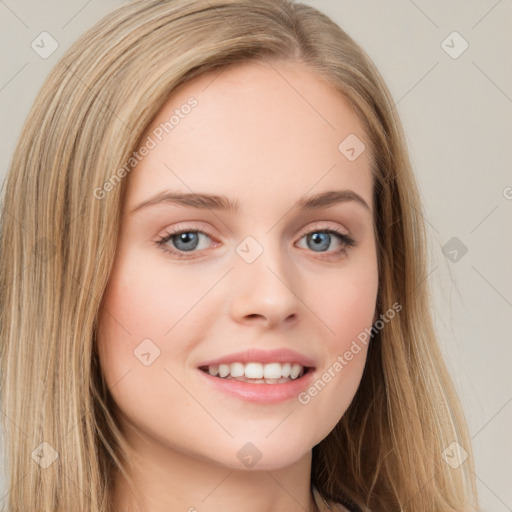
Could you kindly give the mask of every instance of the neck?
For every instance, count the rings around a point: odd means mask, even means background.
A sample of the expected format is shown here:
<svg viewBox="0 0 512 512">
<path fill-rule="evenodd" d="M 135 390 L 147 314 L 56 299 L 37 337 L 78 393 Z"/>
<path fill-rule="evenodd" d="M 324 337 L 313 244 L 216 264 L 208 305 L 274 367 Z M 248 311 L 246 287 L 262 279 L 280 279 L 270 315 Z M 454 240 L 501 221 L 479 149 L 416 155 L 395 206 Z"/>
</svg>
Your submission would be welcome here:
<svg viewBox="0 0 512 512">
<path fill-rule="evenodd" d="M 188 454 L 170 449 L 145 445 L 144 452 L 138 451 L 130 456 L 131 468 L 129 473 L 136 488 L 132 491 L 123 476 L 118 473 L 114 480 L 113 496 L 114 510 L 121 512 L 166 512 L 173 511 L 196 512 L 238 512 L 242 510 L 246 512 L 276 511 L 283 512 L 313 512 L 317 510 L 310 489 L 311 451 L 289 466 L 276 469 L 235 469 L 217 464 L 213 461 L 194 457 Z"/>
</svg>

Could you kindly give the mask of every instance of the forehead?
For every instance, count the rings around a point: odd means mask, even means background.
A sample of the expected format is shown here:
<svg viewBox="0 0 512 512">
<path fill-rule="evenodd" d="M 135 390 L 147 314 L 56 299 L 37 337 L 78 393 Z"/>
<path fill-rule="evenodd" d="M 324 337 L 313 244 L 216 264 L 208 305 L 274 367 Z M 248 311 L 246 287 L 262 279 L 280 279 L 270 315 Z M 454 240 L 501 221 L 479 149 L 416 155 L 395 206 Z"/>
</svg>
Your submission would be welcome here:
<svg viewBox="0 0 512 512">
<path fill-rule="evenodd" d="M 248 205 L 252 199 L 260 205 L 262 200 L 275 203 L 287 195 L 297 197 L 334 188 L 353 188 L 371 205 L 372 184 L 369 155 L 367 138 L 361 121 L 340 92 L 301 63 L 249 61 L 198 76 L 175 89 L 146 131 L 142 141 L 154 140 L 155 145 L 130 174 L 128 187 L 127 202 L 132 205 L 163 189 L 185 192 L 205 191 L 227 195 Z M 345 141 L 356 142 L 357 159 L 347 158 Z"/>
</svg>

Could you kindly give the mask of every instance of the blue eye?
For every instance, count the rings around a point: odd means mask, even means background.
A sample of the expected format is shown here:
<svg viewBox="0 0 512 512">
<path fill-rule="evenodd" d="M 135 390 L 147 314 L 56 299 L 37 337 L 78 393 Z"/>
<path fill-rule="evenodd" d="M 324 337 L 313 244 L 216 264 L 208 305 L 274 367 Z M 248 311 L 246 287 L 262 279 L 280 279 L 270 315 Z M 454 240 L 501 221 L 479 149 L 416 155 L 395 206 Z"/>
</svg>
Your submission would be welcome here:
<svg viewBox="0 0 512 512">
<path fill-rule="evenodd" d="M 208 248 L 208 242 L 205 247 L 200 247 L 202 239 L 212 239 L 213 235 L 205 231 L 197 229 L 176 229 L 168 232 L 157 240 L 157 246 L 164 251 L 173 255 L 180 259 L 192 259 L 196 257 L 192 255 L 200 250 Z M 355 240 L 348 235 L 339 232 L 333 229 L 316 229 L 303 234 L 300 240 L 306 238 L 307 242 L 307 248 L 319 254 L 324 253 L 329 257 L 343 254 L 347 252 L 347 249 L 356 245 Z M 337 249 L 328 251 L 333 241 L 337 241 L 339 245 Z"/>
<path fill-rule="evenodd" d="M 199 231 L 191 231 L 189 232 L 183 232 L 179 234 L 173 236 L 174 242 L 177 248 L 182 251 L 190 251 L 196 249 L 199 243 Z"/>
<path fill-rule="evenodd" d="M 306 234 L 301 238 L 306 238 L 307 242 L 307 248 L 311 249 L 315 252 L 326 252 L 333 241 L 333 237 L 338 240 L 340 247 L 332 252 L 330 254 L 338 254 L 346 252 L 349 247 L 355 246 L 355 240 L 349 236 L 338 232 L 338 231 L 330 229 L 319 230 L 317 229 Z"/>
<path fill-rule="evenodd" d="M 195 229 L 193 230 L 188 230 L 172 231 L 163 236 L 157 241 L 157 245 L 164 251 L 175 255 L 181 258 L 187 258 L 187 255 L 182 253 L 189 253 L 197 250 L 202 237 L 210 238 L 210 235 L 200 230 Z M 168 244 L 172 241 L 173 247 Z M 207 247 L 199 247 L 199 249 L 203 249 Z"/>
<path fill-rule="evenodd" d="M 309 248 L 318 249 L 322 251 L 327 250 L 331 244 L 333 235 L 339 240 L 343 248 L 352 247 L 355 243 L 353 239 L 347 235 L 342 234 L 330 229 L 321 231 L 317 230 L 305 235 L 311 243 L 308 244 Z"/>
</svg>

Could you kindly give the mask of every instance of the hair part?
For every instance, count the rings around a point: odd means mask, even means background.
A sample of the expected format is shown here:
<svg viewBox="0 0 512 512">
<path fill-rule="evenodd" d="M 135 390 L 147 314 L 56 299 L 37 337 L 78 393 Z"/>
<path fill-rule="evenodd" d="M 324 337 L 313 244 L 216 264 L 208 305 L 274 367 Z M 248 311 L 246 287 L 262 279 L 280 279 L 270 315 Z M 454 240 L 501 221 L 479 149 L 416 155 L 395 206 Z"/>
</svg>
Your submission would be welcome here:
<svg viewBox="0 0 512 512">
<path fill-rule="evenodd" d="M 122 180 L 101 201 L 92 194 L 131 158 L 146 130 L 173 90 L 196 76 L 254 59 L 272 63 L 291 61 L 303 64 L 338 90 L 362 120 L 370 145 L 374 183 L 374 218 L 379 270 L 377 316 L 398 302 L 403 310 L 371 339 L 361 384 L 350 406 L 332 432 L 313 449 L 312 483 L 327 501 L 352 501 L 364 511 L 465 512 L 478 510 L 470 440 L 462 409 L 440 352 L 432 323 L 426 279 L 425 233 L 420 200 L 398 114 L 385 83 L 365 52 L 333 21 L 312 7 L 286 0 L 134 0 L 120 6 L 80 37 L 61 59 L 45 81 L 21 132 L 4 189 L 0 239 L 0 378 L 10 482 L 7 511 L 111 512 L 113 474 L 119 470 L 129 482 L 128 447 L 116 422 L 117 408 L 102 377 L 96 346 L 97 318 L 114 259 L 127 180 Z M 442 451 L 455 440 L 470 454 L 464 464 L 454 470 L 442 460 Z M 58 462 L 44 469 L 32 459 L 32 453 L 44 441 L 58 453 Z"/>
</svg>

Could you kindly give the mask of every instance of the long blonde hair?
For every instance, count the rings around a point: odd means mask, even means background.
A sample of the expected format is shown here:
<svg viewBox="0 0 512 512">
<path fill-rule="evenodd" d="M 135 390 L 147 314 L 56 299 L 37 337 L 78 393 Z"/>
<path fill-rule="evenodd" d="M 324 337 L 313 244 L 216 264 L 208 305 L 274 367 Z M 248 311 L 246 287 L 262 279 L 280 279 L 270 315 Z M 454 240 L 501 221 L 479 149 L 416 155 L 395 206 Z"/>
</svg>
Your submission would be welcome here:
<svg viewBox="0 0 512 512">
<path fill-rule="evenodd" d="M 125 443 L 116 423 L 116 408 L 102 377 L 95 344 L 98 310 L 112 268 L 126 183 L 124 178 L 101 199 L 95 194 L 128 159 L 140 144 L 143 133 L 175 87 L 200 74 L 251 59 L 301 62 L 338 89 L 364 123 L 373 155 L 375 223 L 378 248 L 379 282 L 377 314 L 385 313 L 397 301 L 402 307 L 401 313 L 374 336 L 369 345 L 365 370 L 354 400 L 332 432 L 313 449 L 312 483 L 327 501 L 352 501 L 365 511 L 464 512 L 478 510 L 471 446 L 463 412 L 439 350 L 432 324 L 426 278 L 424 220 L 398 114 L 389 91 L 366 53 L 334 22 L 310 6 L 284 0 L 132 0 L 104 17 L 71 47 L 48 76 L 23 127 L 4 188 L 0 241 L 0 318 L 1 394 L 10 491 L 6 500 L 7 512 L 110 512 L 113 471 L 126 473 Z M 446 463 L 443 453 L 455 441 L 469 454 L 457 468 Z"/>
</svg>

